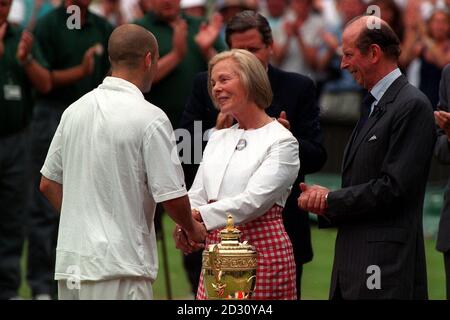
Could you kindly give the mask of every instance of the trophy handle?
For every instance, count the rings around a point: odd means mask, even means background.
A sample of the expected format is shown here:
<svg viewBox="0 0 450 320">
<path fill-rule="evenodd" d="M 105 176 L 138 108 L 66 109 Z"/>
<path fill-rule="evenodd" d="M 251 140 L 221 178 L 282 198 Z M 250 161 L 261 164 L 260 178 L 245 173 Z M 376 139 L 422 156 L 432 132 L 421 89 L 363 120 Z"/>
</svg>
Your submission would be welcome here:
<svg viewBox="0 0 450 320">
<path fill-rule="evenodd" d="M 253 284 L 253 288 L 249 290 L 247 294 L 245 295 L 245 299 L 249 299 L 250 296 L 254 293 L 256 286 L 257 285 L 254 285 Z M 252 276 L 247 279 L 247 283 L 248 283 L 254 279 L 255 279 L 255 283 L 256 284 L 256 275 L 254 275 Z"/>
<path fill-rule="evenodd" d="M 222 274 L 221 265 L 221 261 L 220 256 L 219 249 L 217 244 L 213 245 L 213 249 L 209 251 L 209 259 L 211 267 L 211 269 L 214 275 L 215 281 L 212 285 L 214 289 L 219 297 L 223 295 L 226 284 L 221 281 Z"/>
<path fill-rule="evenodd" d="M 218 259 L 220 254 L 219 251 L 217 244 L 214 244 L 212 248 L 209 251 L 209 260 L 216 282 L 220 281 L 221 276 L 220 271 L 221 269 L 220 260 Z"/>
</svg>

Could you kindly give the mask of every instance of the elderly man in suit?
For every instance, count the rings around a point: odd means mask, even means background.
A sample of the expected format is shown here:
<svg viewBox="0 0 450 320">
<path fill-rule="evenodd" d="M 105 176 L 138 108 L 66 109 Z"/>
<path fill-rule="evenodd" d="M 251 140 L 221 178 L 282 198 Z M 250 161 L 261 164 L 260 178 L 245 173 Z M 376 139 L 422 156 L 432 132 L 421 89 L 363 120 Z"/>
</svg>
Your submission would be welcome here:
<svg viewBox="0 0 450 320">
<path fill-rule="evenodd" d="M 250 10 L 246 10 L 234 16 L 226 26 L 226 42 L 232 49 L 246 49 L 255 55 L 266 68 L 273 93 L 273 102 L 266 110 L 269 116 L 277 118 L 288 127 L 299 142 L 300 150 L 299 155 L 301 164 L 299 173 L 290 196 L 287 201 L 283 213 L 284 225 L 293 245 L 296 266 L 297 284 L 297 292 L 300 297 L 302 267 L 304 263 L 311 261 L 313 255 L 311 243 L 309 222 L 307 212 L 299 210 L 296 199 L 299 192 L 299 183 L 304 181 L 305 174 L 316 172 L 321 169 L 327 158 L 326 152 L 322 144 L 323 137 L 319 121 L 319 110 L 316 99 L 316 90 L 313 81 L 309 78 L 299 74 L 282 71 L 270 65 L 269 61 L 272 54 L 273 42 L 271 30 L 267 20 L 260 14 Z M 180 126 L 187 129 L 193 134 L 195 130 L 195 121 L 201 121 L 201 133 L 211 128 L 223 128 L 231 125 L 233 120 L 219 115 L 209 96 L 207 88 L 207 76 L 206 72 L 197 75 L 194 81 L 194 88 L 184 110 Z M 192 271 L 191 276 L 198 281 L 201 262 L 199 258 L 187 256 L 186 262 L 194 266 L 187 266 L 188 271 L 197 265 L 197 271 Z M 184 166 L 187 184 L 195 177 L 196 165 Z"/>
<path fill-rule="evenodd" d="M 438 111 L 435 111 L 435 116 L 436 122 L 439 128 L 437 141 L 435 147 L 435 155 L 442 164 L 450 165 L 450 111 L 448 102 L 450 95 L 450 64 L 443 69 L 439 91 L 439 100 Z M 446 189 L 444 199 L 444 204 L 440 220 L 436 247 L 438 251 L 442 252 L 444 256 L 444 260 L 446 276 L 446 283 L 447 299 L 450 300 L 450 179 Z"/>
<path fill-rule="evenodd" d="M 427 98 L 417 89 L 409 84 L 398 68 L 397 63 L 400 51 L 398 38 L 389 26 L 376 16 L 357 17 L 348 23 L 343 34 L 343 54 L 341 68 L 347 69 L 368 92 L 364 100 L 361 116 L 345 150 L 342 173 L 342 189 L 335 191 L 319 186 L 301 185 L 302 193 L 297 201 L 301 208 L 315 213 L 332 225 L 338 228 L 330 293 L 330 299 L 428 299 L 422 220 L 422 213 L 425 189 L 434 143 L 436 138 L 432 108 Z"/>
</svg>

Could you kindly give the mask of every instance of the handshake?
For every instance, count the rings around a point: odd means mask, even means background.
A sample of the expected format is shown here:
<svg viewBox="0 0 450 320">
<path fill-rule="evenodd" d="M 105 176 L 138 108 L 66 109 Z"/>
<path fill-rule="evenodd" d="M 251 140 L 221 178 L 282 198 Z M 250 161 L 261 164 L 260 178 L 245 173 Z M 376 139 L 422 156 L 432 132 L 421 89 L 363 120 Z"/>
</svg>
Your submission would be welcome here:
<svg viewBox="0 0 450 320">
<path fill-rule="evenodd" d="M 185 254 L 189 254 L 195 251 L 201 250 L 205 247 L 204 243 L 207 233 L 207 231 L 199 211 L 196 209 L 192 209 L 192 219 L 193 227 L 188 230 L 184 229 L 179 225 L 176 225 L 172 235 L 175 242 L 176 248 L 182 250 Z"/>
<path fill-rule="evenodd" d="M 181 227 L 179 224 L 176 225 L 172 235 L 175 242 L 176 248 L 182 250 L 186 255 L 199 250 L 204 249 L 207 231 L 200 213 L 197 209 L 192 209 L 191 213 L 192 215 L 191 226 L 189 229 Z M 306 211 L 319 215 L 323 215 L 328 207 L 327 202 L 327 197 L 330 190 L 324 187 L 317 185 L 308 186 L 304 183 L 300 183 L 300 188 L 302 192 L 298 199 L 298 207 Z"/>
</svg>

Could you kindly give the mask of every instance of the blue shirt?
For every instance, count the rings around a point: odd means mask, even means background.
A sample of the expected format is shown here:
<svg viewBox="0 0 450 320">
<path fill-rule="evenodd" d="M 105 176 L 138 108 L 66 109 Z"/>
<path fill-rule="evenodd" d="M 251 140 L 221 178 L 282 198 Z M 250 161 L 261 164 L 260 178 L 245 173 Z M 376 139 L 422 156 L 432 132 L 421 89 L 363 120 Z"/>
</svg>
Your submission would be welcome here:
<svg viewBox="0 0 450 320">
<path fill-rule="evenodd" d="M 396 68 L 396 69 L 392 71 L 380 80 L 370 91 L 370 92 L 376 100 L 372 103 L 371 110 L 371 114 L 375 105 L 379 102 L 385 93 L 395 80 L 402 74 L 399 68 Z"/>
</svg>

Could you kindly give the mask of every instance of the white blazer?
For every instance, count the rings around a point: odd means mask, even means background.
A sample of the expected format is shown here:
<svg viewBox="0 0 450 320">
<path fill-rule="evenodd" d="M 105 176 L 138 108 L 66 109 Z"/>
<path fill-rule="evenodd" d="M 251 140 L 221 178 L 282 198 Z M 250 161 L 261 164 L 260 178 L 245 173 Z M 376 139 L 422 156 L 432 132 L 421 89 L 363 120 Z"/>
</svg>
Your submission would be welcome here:
<svg viewBox="0 0 450 320">
<path fill-rule="evenodd" d="M 230 128 L 216 131 L 211 136 L 204 152 L 203 159 L 189 193 L 191 207 L 199 209 L 207 230 L 212 230 L 226 226 L 227 214 L 232 214 L 235 224 L 241 224 L 256 219 L 267 211 L 275 204 L 284 207 L 287 198 L 300 168 L 298 153 L 299 149 L 298 142 L 294 136 L 277 121 L 272 122 L 260 128 L 249 130 L 239 129 L 237 124 Z"/>
</svg>

